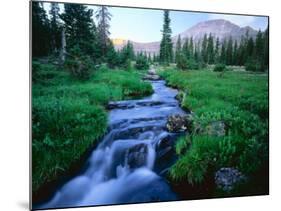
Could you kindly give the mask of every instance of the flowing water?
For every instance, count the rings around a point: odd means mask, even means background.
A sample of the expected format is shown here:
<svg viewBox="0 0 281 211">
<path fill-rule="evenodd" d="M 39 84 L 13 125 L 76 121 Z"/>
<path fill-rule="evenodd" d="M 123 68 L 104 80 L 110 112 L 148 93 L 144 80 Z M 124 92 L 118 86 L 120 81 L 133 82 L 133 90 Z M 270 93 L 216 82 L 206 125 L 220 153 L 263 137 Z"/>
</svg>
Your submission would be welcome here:
<svg viewBox="0 0 281 211">
<path fill-rule="evenodd" d="M 59 188 L 51 199 L 46 203 L 42 204 L 37 208 L 49 208 L 117 204 L 177 200 L 176 194 L 172 191 L 164 177 L 169 167 L 175 162 L 176 158 L 173 148 L 174 142 L 178 134 L 168 132 L 165 127 L 168 116 L 172 114 L 183 114 L 184 112 L 179 106 L 175 98 L 177 91 L 166 86 L 164 80 L 151 81 L 155 94 L 139 100 L 133 100 L 114 102 L 108 105 L 112 109 L 109 113 L 108 132 L 99 145 L 91 154 L 87 161 L 85 169 L 81 174 L 75 177 Z"/>
</svg>

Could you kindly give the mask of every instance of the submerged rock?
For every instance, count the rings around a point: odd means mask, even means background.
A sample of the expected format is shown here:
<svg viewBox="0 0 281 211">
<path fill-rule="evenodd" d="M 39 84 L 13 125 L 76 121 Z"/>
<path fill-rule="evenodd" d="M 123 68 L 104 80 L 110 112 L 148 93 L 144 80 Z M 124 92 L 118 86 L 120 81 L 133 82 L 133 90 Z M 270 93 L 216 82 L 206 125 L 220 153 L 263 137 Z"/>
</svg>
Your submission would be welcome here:
<svg viewBox="0 0 281 211">
<path fill-rule="evenodd" d="M 153 81 L 160 80 L 160 76 L 159 75 L 151 74 L 146 74 L 143 78 L 143 80 L 152 80 Z"/>
<path fill-rule="evenodd" d="M 176 114 L 177 115 L 172 115 L 168 117 L 167 123 L 166 126 L 169 132 L 182 132 L 191 129 L 192 125 L 193 118 L 191 114 L 186 115 L 182 115 Z"/>
<path fill-rule="evenodd" d="M 149 69 L 148 72 L 148 74 L 152 75 L 156 75 L 156 73 L 155 69 Z"/>
<path fill-rule="evenodd" d="M 142 166 L 146 165 L 147 160 L 148 148 L 146 144 L 142 143 L 137 145 L 136 145 L 129 149 L 128 148 L 127 155 L 127 164 L 128 164 L 130 168 L 138 168 Z"/>
<path fill-rule="evenodd" d="M 231 191 L 236 185 L 241 183 L 244 182 L 245 182 L 246 178 L 241 172 L 234 168 L 220 168 L 215 174 L 215 182 L 218 188 L 223 190 L 227 192 Z"/>
</svg>

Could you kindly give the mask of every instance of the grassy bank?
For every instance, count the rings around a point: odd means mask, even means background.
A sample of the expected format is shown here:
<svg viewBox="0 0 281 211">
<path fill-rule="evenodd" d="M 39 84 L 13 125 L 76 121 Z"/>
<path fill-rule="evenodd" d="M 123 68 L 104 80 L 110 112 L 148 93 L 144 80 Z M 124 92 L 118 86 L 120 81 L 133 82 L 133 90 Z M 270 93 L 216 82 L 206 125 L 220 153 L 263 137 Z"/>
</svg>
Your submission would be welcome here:
<svg viewBox="0 0 281 211">
<path fill-rule="evenodd" d="M 239 169 L 242 173 L 255 180 L 258 185 L 249 190 L 254 190 L 263 192 L 267 185 L 263 187 L 259 180 L 264 181 L 267 179 L 258 174 L 264 169 L 267 169 L 268 161 L 268 74 L 257 74 L 246 72 L 235 72 L 231 71 L 221 74 L 209 70 L 191 71 L 178 71 L 175 69 L 166 69 L 160 71 L 160 75 L 167 80 L 168 84 L 179 89 L 181 104 L 184 109 L 191 110 L 195 113 L 192 135 L 182 138 L 177 142 L 176 149 L 179 159 L 170 171 L 170 179 L 175 182 L 186 182 L 193 185 L 203 183 L 208 175 L 214 175 L 215 171 L 222 167 L 234 167 Z M 227 128 L 225 136 L 219 137 L 202 132 L 198 132 L 198 127 L 202 131 L 209 127 L 211 123 L 217 121 L 223 121 Z M 269 172 L 262 172 L 266 174 Z"/>
<path fill-rule="evenodd" d="M 32 182 L 33 192 L 36 192 L 44 183 L 57 179 L 59 175 L 66 172 L 75 161 L 79 160 L 85 151 L 105 134 L 107 126 L 107 113 L 104 107 L 109 101 L 127 99 L 144 96 L 152 93 L 152 89 L 151 84 L 141 81 L 141 73 L 135 70 L 128 71 L 118 70 L 111 70 L 105 67 L 96 70 L 92 70 L 90 80 L 82 81 L 72 78 L 68 72 L 54 65 L 44 64 L 38 62 L 34 62 L 33 67 L 32 108 L 32 151 L 33 155 L 32 164 Z"/>
</svg>

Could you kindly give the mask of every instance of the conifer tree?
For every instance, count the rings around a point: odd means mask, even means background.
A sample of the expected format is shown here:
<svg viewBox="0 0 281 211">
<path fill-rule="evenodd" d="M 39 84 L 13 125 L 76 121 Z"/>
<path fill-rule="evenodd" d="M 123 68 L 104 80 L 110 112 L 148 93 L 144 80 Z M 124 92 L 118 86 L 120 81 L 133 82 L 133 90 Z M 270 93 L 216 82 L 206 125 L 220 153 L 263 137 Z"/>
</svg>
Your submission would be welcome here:
<svg viewBox="0 0 281 211">
<path fill-rule="evenodd" d="M 182 47 L 182 51 L 184 56 L 188 59 L 190 59 L 190 53 L 189 48 L 190 50 L 189 43 L 189 39 L 187 38 L 185 38 L 185 41 Z"/>
<path fill-rule="evenodd" d="M 61 24 L 60 20 L 59 15 L 60 8 L 58 3 L 51 3 L 51 7 L 49 12 L 50 16 L 50 25 L 51 39 L 51 43 L 52 51 L 53 51 L 57 52 L 61 47 L 61 35 L 62 31 Z"/>
<path fill-rule="evenodd" d="M 43 7 L 43 3 L 42 3 L 34 1 L 32 3 L 32 56 L 35 57 L 47 56 L 50 52 L 50 44 L 51 46 L 50 37 L 50 27 L 49 20 L 48 20 L 46 12 Z"/>
<path fill-rule="evenodd" d="M 86 6 L 78 4 L 65 4 L 64 7 L 64 13 L 60 15 L 61 19 L 63 20 L 65 24 L 64 24 L 66 36 L 67 50 L 71 49 L 75 46 L 79 46 L 79 48 L 84 54 L 91 55 L 94 53 L 95 46 L 93 46 L 93 42 L 94 44 L 96 36 L 94 32 L 95 27 L 94 23 L 92 19 L 93 11 L 92 9 L 88 9 Z"/>
<path fill-rule="evenodd" d="M 162 32 L 162 39 L 160 45 L 160 61 L 165 64 L 169 64 L 173 59 L 173 46 L 171 37 L 172 31 L 170 25 L 171 19 L 170 21 L 169 14 L 169 10 L 164 10 L 164 22 Z"/>
<path fill-rule="evenodd" d="M 233 57 L 232 64 L 234 65 L 238 65 L 238 45 L 237 40 L 235 40 L 233 50 Z"/>
<path fill-rule="evenodd" d="M 190 58 L 193 58 L 194 56 L 194 48 L 193 37 L 190 37 L 188 49 L 189 49 Z"/>
<path fill-rule="evenodd" d="M 264 51 L 263 55 L 263 59 L 265 66 L 265 68 L 268 68 L 269 66 L 269 29 L 268 26 L 264 33 L 263 37 L 264 43 L 263 51 Z"/>
<path fill-rule="evenodd" d="M 201 55 L 204 63 L 207 63 L 208 61 L 208 54 L 207 47 L 208 43 L 207 34 L 204 34 L 203 41 L 202 40 Z"/>
<path fill-rule="evenodd" d="M 232 64 L 233 56 L 233 44 L 232 37 L 229 37 L 227 44 L 226 51 L 226 63 L 227 65 L 231 65 Z"/>
<path fill-rule="evenodd" d="M 175 62 L 178 63 L 182 52 L 181 40 L 181 36 L 179 35 L 177 40 L 175 52 Z"/>
<path fill-rule="evenodd" d="M 220 42 L 218 37 L 216 38 L 215 51 L 215 63 L 218 63 L 219 62 L 220 50 Z"/>
<path fill-rule="evenodd" d="M 226 41 L 225 39 L 222 43 L 221 50 L 220 59 L 220 63 L 225 64 L 226 64 Z"/>
<path fill-rule="evenodd" d="M 214 62 L 214 42 L 213 37 L 210 33 L 208 38 L 207 45 L 207 63 L 209 64 L 213 64 Z"/>
<path fill-rule="evenodd" d="M 98 42 L 99 46 L 98 46 L 101 51 L 101 56 L 102 60 L 104 60 L 108 49 L 109 44 L 110 46 L 110 42 L 109 35 L 110 37 L 110 32 L 109 30 L 110 26 L 109 22 L 110 22 L 112 16 L 110 12 L 108 11 L 108 7 L 104 6 L 100 6 L 96 12 L 96 17 L 98 21 L 97 30 L 97 34 Z"/>
</svg>

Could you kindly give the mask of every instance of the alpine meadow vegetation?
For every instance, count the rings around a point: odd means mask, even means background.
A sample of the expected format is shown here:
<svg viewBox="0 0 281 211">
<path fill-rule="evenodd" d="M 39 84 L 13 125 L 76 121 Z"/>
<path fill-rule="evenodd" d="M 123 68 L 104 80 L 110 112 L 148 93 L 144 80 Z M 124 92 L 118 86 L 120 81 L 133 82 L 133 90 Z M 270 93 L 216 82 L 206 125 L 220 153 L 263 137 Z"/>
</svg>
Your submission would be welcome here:
<svg viewBox="0 0 281 211">
<path fill-rule="evenodd" d="M 133 107 L 150 106 L 168 106 L 164 112 L 159 110 L 159 116 L 151 118 L 142 118 L 135 120 L 153 123 L 158 120 L 163 122 L 169 117 L 160 115 L 175 108 L 193 117 L 191 126 L 184 129 L 168 151 L 174 153 L 175 160 L 165 170 L 165 176 L 172 188 L 176 185 L 191 185 L 188 187 L 199 187 L 222 168 L 229 167 L 237 169 L 249 180 L 230 193 L 216 189 L 211 196 L 227 196 L 233 194 L 263 194 L 268 192 L 269 152 L 269 29 L 256 31 L 256 36 L 251 36 L 248 31 L 239 38 L 230 36 L 221 38 L 211 33 L 203 34 L 199 41 L 197 37 L 188 37 L 183 34 L 172 37 L 172 22 L 169 10 L 163 10 L 163 21 L 156 53 L 137 46 L 137 42 L 126 40 L 117 48 L 111 35 L 111 21 L 114 17 L 109 6 L 89 6 L 80 4 L 62 3 L 51 3 L 48 12 L 42 2 L 32 1 L 32 8 L 32 162 L 32 191 L 34 196 L 50 183 L 63 180 L 69 176 L 70 169 L 81 162 L 86 154 L 98 145 L 109 129 L 109 102 L 116 101 L 141 99 L 152 95 L 151 102 L 134 103 Z M 175 98 L 180 102 L 163 102 L 154 95 L 159 85 L 172 87 L 179 92 Z M 168 134 L 167 126 L 146 126 L 131 130 L 136 133 L 140 131 L 151 132 L 162 129 Z M 131 160 L 135 161 L 135 154 L 141 155 L 137 150 L 143 150 L 143 154 L 152 149 L 137 147 L 130 153 L 135 153 Z M 169 141 L 163 139 L 158 143 L 170 145 Z M 151 131 L 145 131 L 151 127 Z"/>
</svg>

